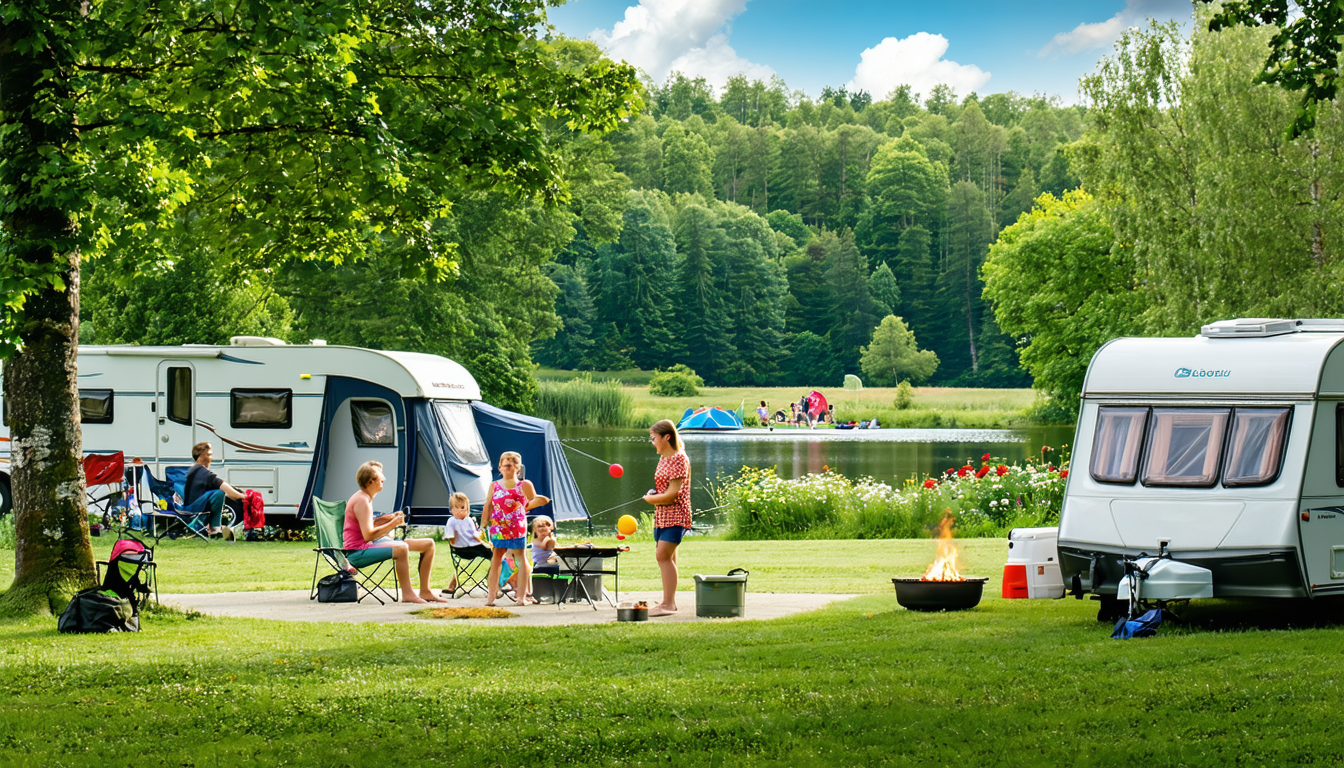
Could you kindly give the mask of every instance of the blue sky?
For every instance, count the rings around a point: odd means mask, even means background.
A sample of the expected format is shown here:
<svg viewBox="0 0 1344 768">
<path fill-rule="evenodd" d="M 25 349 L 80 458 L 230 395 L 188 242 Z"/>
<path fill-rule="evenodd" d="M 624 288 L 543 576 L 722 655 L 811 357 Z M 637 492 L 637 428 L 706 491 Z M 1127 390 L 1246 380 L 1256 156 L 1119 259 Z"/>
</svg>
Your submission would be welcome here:
<svg viewBox="0 0 1344 768">
<path fill-rule="evenodd" d="M 548 12 L 552 25 L 563 35 L 594 40 L 615 58 L 628 60 L 660 81 L 673 70 L 704 76 L 716 87 L 738 72 L 765 79 L 776 73 L 792 88 L 816 97 L 825 85 L 865 88 L 880 100 L 893 86 L 908 82 L 924 95 L 939 81 L 952 85 L 958 94 L 1005 92 L 1056 94 L 1069 104 L 1078 102 L 1077 80 L 1091 71 L 1125 28 L 1146 23 L 1146 18 L 1183 21 L 1188 29 L 1192 6 L 1187 0 L 1043 0 L 1032 2 L 867 0 L 573 0 Z"/>
</svg>

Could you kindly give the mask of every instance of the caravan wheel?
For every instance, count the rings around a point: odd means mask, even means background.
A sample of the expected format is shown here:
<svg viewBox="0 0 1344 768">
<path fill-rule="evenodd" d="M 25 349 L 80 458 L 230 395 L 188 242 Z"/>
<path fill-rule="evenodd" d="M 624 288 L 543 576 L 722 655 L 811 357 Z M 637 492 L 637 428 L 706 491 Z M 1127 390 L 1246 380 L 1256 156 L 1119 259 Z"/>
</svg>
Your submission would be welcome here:
<svg viewBox="0 0 1344 768">
<path fill-rule="evenodd" d="M 13 506 L 10 479 L 6 476 L 0 476 L 0 519 L 11 512 Z"/>
</svg>

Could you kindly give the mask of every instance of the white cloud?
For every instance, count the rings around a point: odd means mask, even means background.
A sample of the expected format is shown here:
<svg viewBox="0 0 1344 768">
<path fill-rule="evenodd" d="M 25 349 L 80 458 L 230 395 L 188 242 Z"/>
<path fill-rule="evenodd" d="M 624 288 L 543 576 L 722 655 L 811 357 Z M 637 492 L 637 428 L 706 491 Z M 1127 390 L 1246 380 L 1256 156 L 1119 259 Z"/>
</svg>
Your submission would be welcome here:
<svg viewBox="0 0 1344 768">
<path fill-rule="evenodd" d="M 927 95 L 935 85 L 946 84 L 962 95 L 982 87 L 992 76 L 973 65 L 965 65 L 942 58 L 949 46 L 949 41 L 941 35 L 920 32 L 903 39 L 888 37 L 877 45 L 863 51 L 853 79 L 845 86 L 851 91 L 866 90 L 876 99 L 881 99 L 898 86 L 908 83 L 915 93 Z"/>
<path fill-rule="evenodd" d="M 1142 24 L 1147 17 L 1166 19 L 1189 14 L 1190 4 L 1181 0 L 1127 0 L 1125 7 L 1105 21 L 1092 23 L 1081 23 L 1071 31 L 1058 33 L 1038 52 L 1038 57 L 1075 54 L 1086 50 L 1110 47 L 1126 29 Z"/>
<path fill-rule="evenodd" d="M 609 31 L 599 28 L 588 36 L 614 58 L 623 60 L 645 71 L 656 81 L 661 82 L 673 71 L 680 71 L 691 77 L 702 76 L 718 90 L 732 75 L 743 74 L 753 79 L 767 79 L 775 73 L 771 68 L 739 57 L 728 41 L 731 19 L 744 11 L 748 0 L 640 0 L 639 5 L 628 7 L 622 20 Z"/>
</svg>

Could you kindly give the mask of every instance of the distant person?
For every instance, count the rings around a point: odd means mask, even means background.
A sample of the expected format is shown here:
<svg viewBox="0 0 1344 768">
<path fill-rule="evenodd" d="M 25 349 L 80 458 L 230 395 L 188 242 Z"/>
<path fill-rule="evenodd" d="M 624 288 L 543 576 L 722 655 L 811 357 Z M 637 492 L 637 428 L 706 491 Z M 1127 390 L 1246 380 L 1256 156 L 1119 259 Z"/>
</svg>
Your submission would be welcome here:
<svg viewBox="0 0 1344 768">
<path fill-rule="evenodd" d="M 400 588 L 400 601 L 408 603 L 447 602 L 435 594 L 430 586 L 435 550 L 434 540 L 426 538 L 395 540 L 390 534 L 405 521 L 403 513 L 398 512 L 374 518 L 372 505 L 373 497 L 384 488 L 385 478 L 380 461 L 367 461 L 358 468 L 356 478 L 359 489 L 347 502 L 343 541 L 347 560 L 358 569 L 389 559 L 393 559 Z M 408 554 L 413 551 L 420 553 L 418 568 L 420 580 L 420 588 L 418 596 L 411 584 Z"/>
<path fill-rule="evenodd" d="M 787 424 L 796 425 L 799 423 L 799 417 L 798 404 L 794 402 L 790 402 L 790 412 Z"/>
<path fill-rule="evenodd" d="M 469 499 L 464 493 L 456 492 L 450 496 L 450 510 L 451 516 L 444 528 L 444 536 L 449 541 L 452 553 L 461 559 L 491 558 L 492 553 L 469 510 Z M 450 585 L 442 593 L 451 595 L 455 593 L 457 588 L 456 575 Z"/>
<path fill-rule="evenodd" d="M 532 575 L 542 574 L 553 578 L 559 575 L 560 571 L 558 555 L 554 551 L 558 542 L 554 535 L 555 525 L 549 517 L 544 515 L 537 515 L 532 522 Z M 529 585 L 528 594 L 532 596 L 532 590 Z"/>
<path fill-rule="evenodd" d="M 494 606 L 501 580 L 500 575 L 506 555 L 511 556 L 520 572 L 519 583 L 523 588 L 514 590 L 520 604 L 536 604 L 529 594 L 531 568 L 524 551 L 526 546 L 526 517 L 529 510 L 550 503 L 550 498 L 536 494 L 532 483 L 521 478 L 522 466 L 521 455 L 511 450 L 500 455 L 499 466 L 501 480 L 492 482 L 482 514 L 482 526 L 488 530 L 493 551 L 489 575 L 487 606 Z"/>
<path fill-rule="evenodd" d="M 771 425 L 769 410 L 766 404 L 766 401 L 762 400 L 757 409 L 758 418 L 762 426 L 766 426 L 772 430 L 772 423 Z"/>
<path fill-rule="evenodd" d="M 192 447 L 193 464 L 186 476 L 183 492 L 184 510 L 195 515 L 209 512 L 208 535 L 232 538 L 232 529 L 222 528 L 222 511 L 226 498 L 241 501 L 245 494 L 224 481 L 209 468 L 212 461 L 212 445 L 208 442 L 199 442 Z"/>
<path fill-rule="evenodd" d="M 656 545 L 655 556 L 660 572 L 663 590 L 662 602 L 648 611 L 651 617 L 671 615 L 677 612 L 676 595 L 678 577 L 677 552 L 684 535 L 692 526 L 690 498 L 690 464 L 673 423 L 665 419 L 654 424 L 649 431 L 650 439 L 659 456 L 655 477 L 655 488 L 643 497 L 644 501 L 655 506 L 654 531 Z"/>
</svg>

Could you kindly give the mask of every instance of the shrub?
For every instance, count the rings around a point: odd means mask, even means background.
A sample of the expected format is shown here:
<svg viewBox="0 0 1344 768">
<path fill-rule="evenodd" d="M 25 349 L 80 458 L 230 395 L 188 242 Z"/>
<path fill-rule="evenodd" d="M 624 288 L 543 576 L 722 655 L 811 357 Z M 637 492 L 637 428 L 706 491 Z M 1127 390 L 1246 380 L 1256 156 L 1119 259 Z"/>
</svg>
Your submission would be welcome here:
<svg viewBox="0 0 1344 768">
<path fill-rule="evenodd" d="M 622 427 L 635 425 L 633 398 L 615 381 L 604 381 L 594 382 L 588 375 L 560 383 L 540 381 L 533 414 L 550 420 L 559 425 L 600 426 Z"/>
<path fill-rule="evenodd" d="M 912 406 L 914 396 L 912 387 L 908 381 L 902 381 L 897 387 L 897 393 L 894 402 L 894 407 L 899 410 L 904 410 L 908 409 Z"/>
<path fill-rule="evenodd" d="M 683 364 L 677 364 L 668 369 L 657 371 L 650 382 L 649 390 L 652 395 L 670 397 L 687 397 L 699 395 L 699 387 L 704 387 L 704 381 L 691 369 Z"/>
<path fill-rule="evenodd" d="M 1057 524 L 1068 468 L 1056 468 L 1045 461 L 1007 466 L 985 453 L 977 468 L 969 460 L 964 466 L 951 468 L 938 478 L 910 479 L 899 490 L 868 477 L 852 481 L 830 471 L 793 480 L 778 479 L 773 470 L 744 467 L 740 475 L 724 484 L 718 492 L 728 506 L 729 539 L 930 538 L 945 513 L 954 514 L 957 537 L 1003 537 L 1013 528 Z"/>
</svg>

